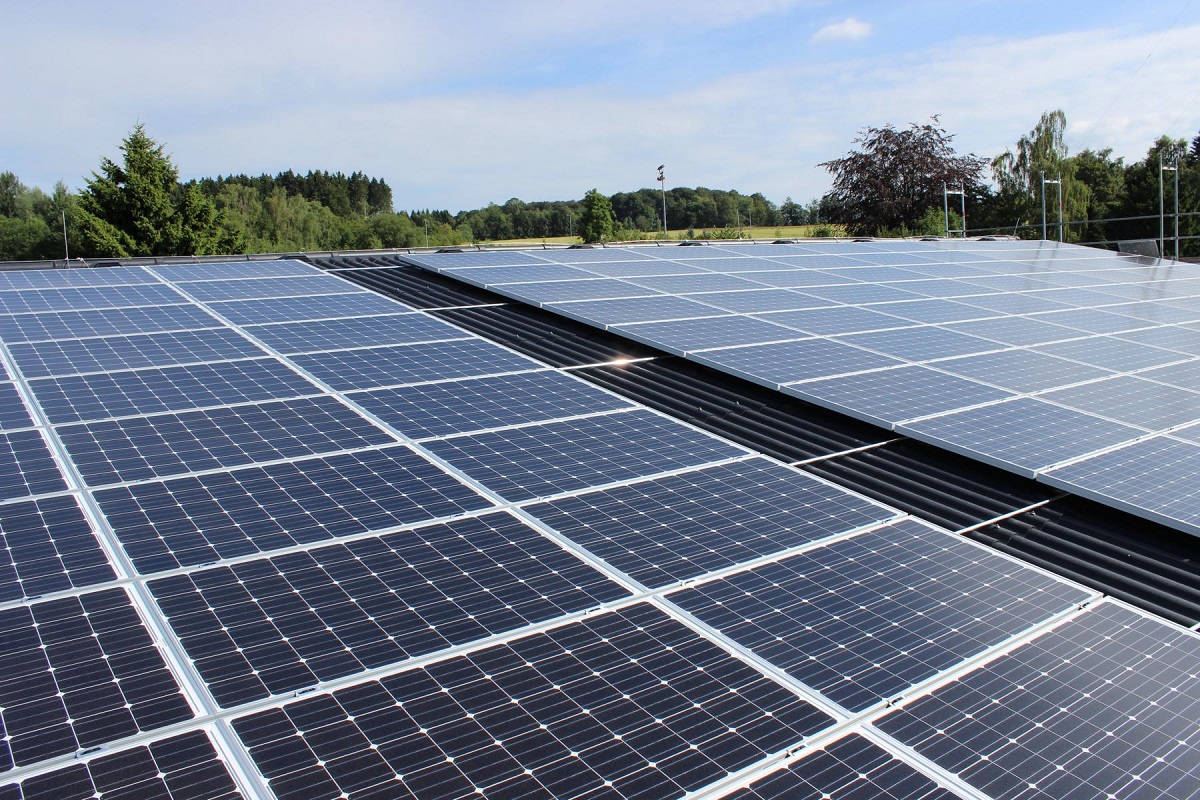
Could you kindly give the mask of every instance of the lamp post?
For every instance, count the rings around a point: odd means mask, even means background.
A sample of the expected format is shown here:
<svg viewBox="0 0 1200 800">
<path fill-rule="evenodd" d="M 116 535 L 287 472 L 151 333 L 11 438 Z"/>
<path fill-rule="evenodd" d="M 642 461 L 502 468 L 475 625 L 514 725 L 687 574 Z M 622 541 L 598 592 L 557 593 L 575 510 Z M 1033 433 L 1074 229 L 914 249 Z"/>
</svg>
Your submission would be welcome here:
<svg viewBox="0 0 1200 800">
<path fill-rule="evenodd" d="M 1174 172 L 1174 198 L 1175 202 L 1174 213 L 1174 250 L 1175 260 L 1179 259 L 1179 212 L 1178 189 L 1178 161 L 1173 165 L 1169 166 L 1164 163 L 1160 152 L 1160 172 L 1159 176 L 1160 190 L 1160 228 L 1159 245 L 1160 257 L 1165 257 L 1165 220 L 1163 171 L 1170 171 Z"/>
<path fill-rule="evenodd" d="M 657 179 L 660 183 L 660 187 L 662 195 L 662 206 L 663 234 L 665 240 L 667 237 L 667 207 L 665 193 L 665 165 L 659 165 L 657 169 L 658 173 Z"/>
<path fill-rule="evenodd" d="M 1041 172 L 1042 220 L 1042 235 L 1043 241 L 1047 239 L 1046 203 L 1045 196 L 1045 186 L 1048 184 L 1057 185 L 1058 219 L 1058 241 L 1063 241 L 1062 208 L 1062 182 L 1061 173 L 1057 179 L 1046 180 L 1044 170 Z"/>
</svg>

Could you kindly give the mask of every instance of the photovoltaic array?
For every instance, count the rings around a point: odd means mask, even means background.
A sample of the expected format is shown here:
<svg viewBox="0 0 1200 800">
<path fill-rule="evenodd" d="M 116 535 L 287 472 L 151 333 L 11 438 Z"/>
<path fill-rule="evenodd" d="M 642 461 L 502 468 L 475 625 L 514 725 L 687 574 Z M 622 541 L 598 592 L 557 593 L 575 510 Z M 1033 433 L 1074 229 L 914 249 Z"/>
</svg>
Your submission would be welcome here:
<svg viewBox="0 0 1200 800">
<path fill-rule="evenodd" d="M 875 241 L 868 242 L 678 246 L 409 255 L 411 263 L 648 344 L 752 381 L 1197 535 L 1200 531 L 1200 493 L 1193 487 L 1200 449 L 1200 266 L 1043 241 L 949 242 Z"/>
<path fill-rule="evenodd" d="M 1200 654 L 1197 636 L 646 408 L 296 260 L 38 271 L 0 272 L 0 438 L 0 798 L 379 798 L 978 797 L 1054 797 L 1070 779 L 1118 796 L 1135 789 L 1178 798 L 1200 793 L 1200 725 L 1194 702 Z M 568 285 L 575 304 L 591 284 L 644 285 L 638 295 L 600 299 L 635 329 L 649 313 L 671 341 L 751 342 L 761 335 L 792 353 L 792 324 L 716 311 L 717 324 L 670 316 L 710 308 L 693 290 L 731 297 L 774 292 L 739 251 L 712 248 L 673 263 L 648 250 L 563 251 L 557 265 L 534 253 L 444 254 L 442 266 L 517 279 L 538 295 Z M 815 278 L 786 263 L 768 271 L 785 293 L 809 280 L 826 306 L 888 316 L 843 301 L 898 302 L 850 276 L 854 260 L 827 257 Z M 883 348 L 819 335 L 802 368 L 823 380 L 826 363 L 879 372 L 924 369 Z M 962 376 L 954 395 L 983 410 L 1022 401 L 1085 416 L 1075 395 L 1041 400 Z M 1162 370 L 1172 363 L 1139 357 L 1135 348 L 1185 346 L 1183 337 L 1120 340 L 1112 352 Z M 931 331 L 919 341 L 961 359 L 961 340 Z M 963 255 L 962 262 L 924 258 L 904 265 L 992 263 Z M 1105 419 L 1119 434 L 1140 422 Z M 1185 390 L 1141 375 L 1119 377 Z M 1105 442 L 1108 428 L 1080 426 Z M 742 366 L 771 362 L 750 352 Z"/>
</svg>

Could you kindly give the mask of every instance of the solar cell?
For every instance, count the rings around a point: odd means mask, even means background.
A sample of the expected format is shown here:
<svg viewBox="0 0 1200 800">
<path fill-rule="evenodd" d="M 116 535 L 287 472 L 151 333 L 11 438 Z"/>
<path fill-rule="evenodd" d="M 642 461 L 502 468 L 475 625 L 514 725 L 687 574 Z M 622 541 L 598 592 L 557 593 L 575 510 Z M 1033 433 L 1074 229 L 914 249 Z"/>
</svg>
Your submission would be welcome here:
<svg viewBox="0 0 1200 800">
<path fill-rule="evenodd" d="M 0 602 L 31 598 L 41 595 L 104 582 L 116 578 L 115 573 L 74 496 L 57 496 L 0 505 Z"/>
<path fill-rule="evenodd" d="M 28 409 L 15 385 L 11 383 L 0 383 L 0 431 L 13 430 L 33 426 L 33 422 Z"/>
<path fill-rule="evenodd" d="M 554 419 L 628 407 L 629 401 L 554 371 L 542 371 L 376 390 L 351 395 L 353 400 L 375 416 L 407 436 L 418 439 Z"/>
<path fill-rule="evenodd" d="M 379 345 L 440 341 L 469 337 L 463 331 L 425 314 L 405 313 L 381 316 L 248 326 L 244 328 L 245 332 L 280 353 L 293 354 Z"/>
<path fill-rule="evenodd" d="M 852 734 L 805 756 L 782 770 L 776 771 L 745 788 L 726 796 L 727 800 L 868 800 L 957 800 L 958 795 L 942 787 L 907 763 L 898 759 L 859 734 Z"/>
<path fill-rule="evenodd" d="M 82 337 L 221 327 L 221 322 L 199 307 L 188 305 L 170 305 L 71 312 L 0 315 L 0 339 L 7 343 L 56 339 L 73 339 Z"/>
<path fill-rule="evenodd" d="M 4 790 L 0 788 L 0 796 L 13 800 L 92 800 L 96 798 L 160 798 L 164 800 L 235 800 L 242 796 L 206 734 L 201 731 L 194 731 L 133 748 L 99 756 L 87 761 L 26 778 Z"/>
<path fill-rule="evenodd" d="M 1200 642 L 1194 634 L 1106 602 L 1009 653 L 881 719 L 879 728 L 997 800 L 1021 798 L 1101 797 L 1189 798 L 1200 792 L 1200 744 L 1195 725 L 1200 687 Z"/>
<path fill-rule="evenodd" d="M 0 633 L 5 644 L 0 675 L 0 716 L 5 735 L 0 742 L 0 769 L 9 770 L 192 718 L 192 712 L 124 591 L 115 589 L 0 610 Z"/>
<path fill-rule="evenodd" d="M 265 277 L 236 280 L 213 280 L 194 282 L 176 282 L 176 287 L 200 302 L 262 298 L 275 298 L 361 292 L 361 288 L 350 282 L 323 273 L 292 277 Z"/>
<path fill-rule="evenodd" d="M 208 307 L 235 324 L 249 325 L 265 323 L 322 319 L 359 316 L 363 317 L 392 314 L 413 310 L 409 307 L 373 292 L 362 291 L 354 293 L 286 298 L 211 302 Z"/>
<path fill-rule="evenodd" d="M 106 421 L 58 427 L 57 432 L 72 461 L 89 486 L 144 480 L 213 469 L 239 467 L 248 464 L 395 443 L 396 439 L 331 396 L 320 397 Z"/>
<path fill-rule="evenodd" d="M 128 306 L 150 306 L 182 302 L 183 298 L 180 294 L 167 286 L 156 284 L 142 285 L 127 285 L 0 292 L 0 314 L 52 311 L 67 311 Z"/>
<path fill-rule="evenodd" d="M 896 512 L 811 477 L 799 471 L 758 458 L 746 460 L 525 507 L 529 513 L 627 575 L 649 587 L 660 587 L 892 518 Z"/>
<path fill-rule="evenodd" d="M 40 430 L 22 430 L 0 434 L 0 500 L 24 497 L 65 490 L 67 486 Z"/>
<path fill-rule="evenodd" d="M 426 445 L 429 450 L 506 500 L 516 502 L 692 466 L 743 455 L 745 451 L 708 434 L 646 410 L 636 410 L 431 441 Z"/>
<path fill-rule="evenodd" d="M 508 514 L 494 514 L 368 539 L 152 581 L 149 587 L 219 704 L 227 707 L 391 664 L 589 608 L 627 596 L 628 592 Z"/>
<path fill-rule="evenodd" d="M 665 800 L 683 795 L 798 742 L 834 720 L 654 608 L 642 604 L 372 682 L 237 719 L 233 724 L 278 798 L 334 798 L 349 793 L 436 796 L 626 797 Z"/>
<path fill-rule="evenodd" d="M 32 380 L 29 385 L 46 416 L 55 424 L 106 419 L 116 417 L 318 394 L 319 388 L 289 367 L 273 359 L 254 359 L 213 364 L 185 366 Z"/>
<path fill-rule="evenodd" d="M 541 363 L 480 339 L 472 337 L 458 340 L 417 344 L 377 347 L 293 356 L 293 362 L 335 390 L 344 391 L 513 372 L 544 369 Z"/>
<path fill-rule="evenodd" d="M 773 384 L 785 383 L 895 366 L 904 363 L 893 358 L 830 340 L 820 339 L 805 339 L 797 341 L 704 351 L 693 356 L 695 360 L 756 380 Z"/>
<path fill-rule="evenodd" d="M 167 366 L 184 363 L 231 360 L 264 356 L 262 348 L 233 330 L 219 329 L 46 342 L 10 345 L 10 352 L 25 378 L 113 371 L 153 366 Z"/>
<path fill-rule="evenodd" d="M 1032 398 L 1017 399 L 896 426 L 897 430 L 917 438 L 971 454 L 1029 475 L 1063 461 L 1145 435 L 1145 431 Z"/>
<path fill-rule="evenodd" d="M 392 447 L 107 489 L 93 494 L 125 550 L 140 573 L 144 574 L 361 533 L 482 509 L 490 503 L 405 447 Z"/>
<path fill-rule="evenodd" d="M 905 521 L 671 594 L 668 598 L 706 623 L 851 711 L 860 712 L 897 694 L 1089 599 L 1083 590 L 915 521 Z"/>
</svg>

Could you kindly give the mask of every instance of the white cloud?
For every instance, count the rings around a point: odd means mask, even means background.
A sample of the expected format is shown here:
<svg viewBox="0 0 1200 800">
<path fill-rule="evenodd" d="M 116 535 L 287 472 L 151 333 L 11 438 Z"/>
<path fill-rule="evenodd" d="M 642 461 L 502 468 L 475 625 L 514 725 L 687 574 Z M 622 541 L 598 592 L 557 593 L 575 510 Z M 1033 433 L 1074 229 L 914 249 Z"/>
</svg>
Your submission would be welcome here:
<svg viewBox="0 0 1200 800">
<path fill-rule="evenodd" d="M 860 21 L 853 17 L 851 17 L 839 22 L 824 26 L 811 36 L 811 41 L 815 43 L 838 41 L 851 41 L 865 38 L 872 33 L 873 28 L 870 23 Z"/>
</svg>

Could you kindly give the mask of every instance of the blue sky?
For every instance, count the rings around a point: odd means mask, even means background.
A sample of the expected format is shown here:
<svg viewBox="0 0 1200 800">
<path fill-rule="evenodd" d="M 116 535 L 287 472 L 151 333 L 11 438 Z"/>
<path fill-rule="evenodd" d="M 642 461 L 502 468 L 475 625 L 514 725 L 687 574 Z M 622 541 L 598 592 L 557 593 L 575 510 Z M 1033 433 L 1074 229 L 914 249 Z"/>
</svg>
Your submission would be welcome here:
<svg viewBox="0 0 1200 800">
<path fill-rule="evenodd" d="M 820 2 L 816 0 L 609 0 L 605 3 L 540 0 L 423 2 L 358 0 L 87 2 L 8 0 L 4 9 L 7 66 L 0 90 L 0 168 L 47 190 L 59 179 L 77 188 L 138 120 L 170 151 L 183 177 L 319 169 L 364 172 L 388 180 L 398 209 L 471 208 L 509 199 L 546 200 L 579 197 L 592 186 L 609 193 L 654 185 L 655 166 L 666 163 L 668 186 L 707 186 L 805 201 L 827 190 L 829 178 L 817 164 L 844 154 L 863 126 L 922 122 L 937 113 L 961 151 L 990 157 L 1013 145 L 1045 109 L 1065 109 L 1070 150 L 1107 147 L 1134 161 L 1163 133 L 1191 139 L 1200 126 L 1200 0 L 1102 1 Z"/>
</svg>

